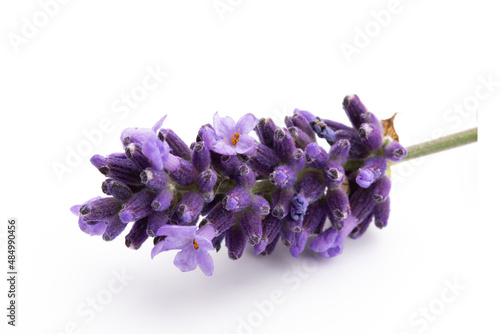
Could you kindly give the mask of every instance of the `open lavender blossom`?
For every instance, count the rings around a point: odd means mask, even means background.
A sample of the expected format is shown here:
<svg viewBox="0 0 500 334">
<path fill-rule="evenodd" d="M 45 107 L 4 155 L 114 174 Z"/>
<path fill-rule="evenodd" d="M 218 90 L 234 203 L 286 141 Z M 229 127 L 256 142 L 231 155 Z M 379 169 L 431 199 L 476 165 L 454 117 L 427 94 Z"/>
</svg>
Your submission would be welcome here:
<svg viewBox="0 0 500 334">
<path fill-rule="evenodd" d="M 224 155 L 247 154 L 251 153 L 254 149 L 255 144 L 253 139 L 249 134 L 255 127 L 258 121 L 256 117 L 251 114 L 247 114 L 242 117 L 236 123 L 231 117 L 220 117 L 216 112 L 213 118 L 213 123 L 214 132 L 210 133 L 211 138 L 207 143 L 212 151 Z"/>
<path fill-rule="evenodd" d="M 92 236 L 99 235 L 106 241 L 113 240 L 126 231 L 125 244 L 130 249 L 139 249 L 148 241 L 153 246 L 150 257 L 155 258 L 161 252 L 178 250 L 173 263 L 183 272 L 199 269 L 209 277 L 214 273 L 214 263 L 209 251 L 219 251 L 225 243 L 229 259 L 236 260 L 244 255 L 246 247 L 252 247 L 255 255 L 270 255 L 279 243 L 289 248 L 291 255 L 297 258 L 307 247 L 327 259 L 342 254 L 347 237 L 356 239 L 363 235 L 372 223 L 379 228 L 386 228 L 389 219 L 391 182 L 388 171 L 390 164 L 404 159 L 407 151 L 379 119 L 369 111 L 355 94 L 344 98 L 343 106 L 351 126 L 317 116 L 308 111 L 296 109 L 293 114 L 285 118 L 285 127 L 279 127 L 270 119 L 259 119 L 248 113 L 235 122 L 231 117 L 221 117 L 215 112 L 212 125 L 203 125 L 190 146 L 171 129 L 163 128 L 164 116 L 151 128 L 128 128 L 120 134 L 125 153 L 114 153 L 107 156 L 94 155 L 90 162 L 106 177 L 100 188 L 107 197 L 97 197 L 71 208 L 71 212 L 78 216 L 79 229 Z M 259 140 L 249 135 L 254 130 Z"/>
<path fill-rule="evenodd" d="M 208 252 L 215 249 L 211 243 L 214 236 L 215 230 L 199 229 L 195 226 L 164 225 L 157 230 L 157 235 L 165 237 L 154 246 L 151 252 L 152 259 L 161 252 L 172 250 L 182 250 L 175 256 L 174 264 L 183 272 L 194 270 L 198 266 L 207 276 L 211 276 L 214 269 L 213 260 Z"/>
</svg>

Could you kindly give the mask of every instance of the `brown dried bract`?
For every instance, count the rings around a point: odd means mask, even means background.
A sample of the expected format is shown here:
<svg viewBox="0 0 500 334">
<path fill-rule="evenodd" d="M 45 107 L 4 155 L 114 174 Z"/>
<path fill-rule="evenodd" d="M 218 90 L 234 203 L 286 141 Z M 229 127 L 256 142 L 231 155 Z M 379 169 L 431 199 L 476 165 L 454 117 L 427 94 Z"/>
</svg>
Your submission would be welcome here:
<svg viewBox="0 0 500 334">
<path fill-rule="evenodd" d="M 397 113 L 395 113 L 391 118 L 384 120 L 382 120 L 382 124 L 384 129 L 384 136 L 389 136 L 394 140 L 399 142 L 399 137 L 395 129 L 394 124 L 394 120 Z"/>
<path fill-rule="evenodd" d="M 350 192 L 350 190 L 349 183 L 347 179 L 348 178 L 345 178 L 341 186 L 341 188 L 345 191 L 348 196 Z"/>
</svg>

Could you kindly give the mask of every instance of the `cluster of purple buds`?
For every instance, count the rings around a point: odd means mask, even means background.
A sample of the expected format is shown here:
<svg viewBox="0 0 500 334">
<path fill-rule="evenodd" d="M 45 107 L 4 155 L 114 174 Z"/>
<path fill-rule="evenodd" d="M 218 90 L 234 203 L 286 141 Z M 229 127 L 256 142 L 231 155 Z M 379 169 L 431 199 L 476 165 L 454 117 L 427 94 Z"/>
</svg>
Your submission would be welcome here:
<svg viewBox="0 0 500 334">
<path fill-rule="evenodd" d="M 366 231 L 372 221 L 379 228 L 386 227 L 389 218 L 391 181 L 387 174 L 388 164 L 402 160 L 407 153 L 398 141 L 387 135 L 382 122 L 367 110 L 355 94 L 344 99 L 343 106 L 352 126 L 317 117 L 307 111 L 296 109 L 293 115 L 285 118 L 286 127 L 279 127 L 270 119 L 258 119 L 251 114 L 244 115 L 238 122 L 215 114 L 213 125 L 202 125 L 194 142 L 189 146 L 171 130 L 162 127 L 165 116 L 151 128 L 128 128 L 120 135 L 125 153 L 115 153 L 108 156 L 94 155 L 90 161 L 106 178 L 102 184 L 102 192 L 107 196 L 94 198 L 70 209 L 79 219 L 79 228 L 89 235 L 100 235 L 109 242 L 128 229 L 124 242 L 128 248 L 138 249 L 151 237 L 153 241 L 152 258 L 163 251 L 179 250 L 173 263 L 182 271 L 189 271 L 199 267 L 207 275 L 212 275 L 214 267 L 210 251 L 219 250 L 224 241 L 231 259 L 238 259 L 243 255 L 245 247 L 253 247 L 254 254 L 270 255 L 280 240 L 296 258 L 305 248 L 310 238 L 309 248 L 327 258 L 341 254 L 346 237 L 358 238 Z M 330 146 L 329 151 L 318 144 L 318 138 L 323 138 Z M 259 139 L 249 136 L 253 130 Z"/>
</svg>

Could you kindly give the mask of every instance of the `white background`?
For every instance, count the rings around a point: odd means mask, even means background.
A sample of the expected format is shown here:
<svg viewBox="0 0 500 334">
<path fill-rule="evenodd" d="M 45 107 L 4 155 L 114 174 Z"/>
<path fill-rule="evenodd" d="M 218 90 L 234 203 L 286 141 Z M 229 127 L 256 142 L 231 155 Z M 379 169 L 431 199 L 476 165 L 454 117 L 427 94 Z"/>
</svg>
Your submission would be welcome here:
<svg viewBox="0 0 500 334">
<path fill-rule="evenodd" d="M 6 280 L 0 284 L 1 326 L 13 333 L 239 333 L 444 333 L 497 332 L 499 304 L 498 243 L 498 150 L 486 143 L 499 143 L 492 135 L 500 104 L 499 31 L 498 10 L 491 1 L 400 1 L 398 9 L 381 27 L 372 15 L 390 7 L 390 1 L 305 1 L 221 0 L 230 8 L 220 16 L 212 1 L 69 1 L 16 48 L 11 40 L 22 35 L 26 20 L 33 22 L 42 9 L 37 1 L 2 1 L 0 8 L 1 35 L 0 96 L 2 153 L 1 248 L 2 268 L 6 268 L 5 232 L 8 217 L 19 218 L 19 290 L 18 328 L 6 326 Z M 309 252 L 295 260 L 281 244 L 271 257 L 254 257 L 249 248 L 239 261 L 228 260 L 224 247 L 215 257 L 215 274 L 207 278 L 198 270 L 182 274 L 172 263 L 175 253 L 167 253 L 150 260 L 151 239 L 138 252 L 125 248 L 122 236 L 110 244 L 81 232 L 68 208 L 100 194 L 101 175 L 87 162 L 91 155 L 120 151 L 119 133 L 128 126 L 151 127 L 163 114 L 169 114 L 165 123 L 189 143 L 195 138 L 199 125 L 210 122 L 215 111 L 237 118 L 248 112 L 276 119 L 297 107 L 331 119 L 346 121 L 341 105 L 344 95 L 357 93 L 372 112 L 385 119 L 398 112 L 396 126 L 404 146 L 476 126 L 478 113 L 481 126 L 480 142 L 393 169 L 392 216 L 385 231 L 371 227 L 360 240 L 347 240 L 343 256 L 328 260 L 314 259 Z M 65 163 L 69 153 L 87 140 L 83 131 L 95 131 L 103 119 L 109 119 L 112 129 L 59 179 L 52 166 Z M 149 68 L 168 72 L 168 76 L 128 113 L 116 111 L 122 95 L 139 88 Z M 123 287 L 114 281 L 114 272 L 125 272 L 133 278 Z M 463 286 L 458 295 L 445 291 L 446 304 L 441 299 L 449 281 Z M 100 297 L 99 311 L 92 317 L 88 301 Z M 358 51 L 346 58 L 340 46 L 349 44 Z M 481 81 L 489 78 L 497 84 L 489 92 Z M 362 40 L 359 32 L 370 28 L 368 40 Z M 430 321 L 419 314 L 431 306 Z M 110 282 L 121 291 L 108 292 Z M 277 302 L 272 304 L 272 294 L 282 295 Z M 454 111 L 454 105 L 462 106 L 463 112 Z M 268 307 L 264 313 L 256 304 Z"/>
</svg>

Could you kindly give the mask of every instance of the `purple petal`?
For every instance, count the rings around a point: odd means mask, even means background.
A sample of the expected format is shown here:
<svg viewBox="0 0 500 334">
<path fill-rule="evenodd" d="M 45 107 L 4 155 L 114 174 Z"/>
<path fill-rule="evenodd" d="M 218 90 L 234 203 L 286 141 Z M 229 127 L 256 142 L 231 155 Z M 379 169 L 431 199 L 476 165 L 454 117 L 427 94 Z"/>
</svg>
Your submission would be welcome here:
<svg viewBox="0 0 500 334">
<path fill-rule="evenodd" d="M 341 254 L 343 250 L 343 243 L 340 244 L 336 246 L 331 248 L 327 251 L 329 256 L 332 257 L 336 256 Z"/>
<path fill-rule="evenodd" d="M 216 112 L 213 118 L 215 133 L 220 137 L 226 138 L 230 138 L 236 133 L 235 128 L 235 124 L 234 120 L 230 117 L 226 116 L 227 117 L 221 118 L 218 114 L 218 112 Z"/>
<path fill-rule="evenodd" d="M 85 204 L 87 204 L 93 201 L 101 198 L 101 196 L 98 196 L 91 199 L 80 205 L 75 205 L 70 208 L 70 210 L 74 215 L 79 216 L 80 216 L 79 209 Z"/>
<path fill-rule="evenodd" d="M 237 133 L 238 132 L 240 133 L 240 135 L 247 134 L 254 129 L 257 124 L 259 120 L 252 114 L 248 113 L 240 118 L 236 124 L 235 128 Z"/>
<path fill-rule="evenodd" d="M 225 140 L 221 139 L 213 143 L 211 148 L 213 151 L 222 155 L 236 155 L 236 147 L 231 144 L 228 144 Z"/>
<path fill-rule="evenodd" d="M 326 258 L 331 258 L 338 255 L 342 253 L 343 249 L 343 247 L 342 245 L 338 245 L 340 246 L 337 246 L 330 248 L 327 250 L 323 252 L 320 252 L 319 254 Z"/>
<path fill-rule="evenodd" d="M 194 240 L 197 242 L 199 249 L 210 250 L 215 250 L 211 241 L 203 237 L 199 236 L 197 236 Z"/>
<path fill-rule="evenodd" d="M 164 154 L 162 157 L 163 163 L 163 167 L 168 171 L 174 171 L 178 169 L 181 163 L 180 161 L 182 158 L 175 156 L 172 154 Z"/>
<path fill-rule="evenodd" d="M 212 150 L 218 139 L 214 129 L 210 127 L 207 126 L 203 128 L 202 138 L 203 140 L 206 144 L 209 149 Z"/>
<path fill-rule="evenodd" d="M 254 246 L 254 255 L 257 255 L 261 253 L 265 250 L 267 246 L 267 242 L 263 240 L 262 240 Z"/>
<path fill-rule="evenodd" d="M 210 224 L 207 224 L 203 226 L 196 232 L 197 238 L 202 237 L 208 240 L 212 240 L 215 236 L 216 234 L 216 230 L 214 226 Z"/>
<path fill-rule="evenodd" d="M 316 118 L 313 114 L 308 111 L 304 110 L 301 110 L 297 108 L 295 110 L 294 108 L 294 113 L 297 113 L 301 115 L 309 122 L 316 120 Z"/>
<path fill-rule="evenodd" d="M 196 226 L 189 226 L 169 225 L 165 225 L 161 227 L 157 230 L 157 235 L 162 236 L 166 236 L 170 238 L 189 238 L 194 239 L 197 228 Z"/>
<path fill-rule="evenodd" d="M 316 252 L 321 253 L 326 251 L 333 246 L 333 244 L 338 234 L 338 231 L 332 228 L 329 228 L 329 229 L 323 232 L 312 240 L 310 245 L 310 249 Z"/>
<path fill-rule="evenodd" d="M 152 128 L 153 131 L 156 132 L 162 127 L 164 121 L 167 116 L 168 115 L 164 115 Z"/>
<path fill-rule="evenodd" d="M 179 268 L 182 272 L 185 272 L 194 270 L 197 266 L 197 258 L 196 251 L 193 246 L 194 245 L 186 245 L 176 256 L 174 260 L 174 265 Z"/>
<path fill-rule="evenodd" d="M 154 141 L 156 145 L 157 146 L 161 156 L 164 163 L 167 161 L 170 155 L 170 148 L 169 144 L 165 141 L 162 141 L 157 138 L 155 138 L 155 141 Z"/>
<path fill-rule="evenodd" d="M 370 169 L 362 169 L 364 170 L 360 170 L 358 176 L 356 177 L 356 181 L 359 186 L 363 188 L 367 188 L 373 183 L 375 176 L 372 170 Z"/>
<path fill-rule="evenodd" d="M 82 219 L 80 217 L 78 223 L 81 230 L 91 236 L 97 235 L 101 235 L 105 232 L 106 228 L 106 223 L 103 221 L 93 225 L 89 225 Z"/>
<path fill-rule="evenodd" d="M 185 239 L 176 239 L 166 238 L 166 239 L 159 242 L 154 246 L 151 252 L 151 258 L 153 258 L 161 252 L 177 249 L 182 249 L 185 247 L 189 246 L 189 241 Z"/>
<path fill-rule="evenodd" d="M 152 259 L 161 252 L 163 251 L 163 247 L 165 242 L 164 240 L 159 242 L 153 247 L 153 249 L 151 251 L 151 259 Z"/>
<path fill-rule="evenodd" d="M 210 276 L 213 274 L 214 268 L 214 263 L 212 258 L 208 252 L 204 249 L 199 249 L 196 254 L 198 265 L 202 271 L 205 275 Z"/>
<path fill-rule="evenodd" d="M 159 142 L 159 139 L 155 138 L 151 138 L 151 139 L 145 142 L 143 146 L 143 153 L 150 161 L 153 166 L 156 170 L 162 170 L 163 168 L 163 164 L 162 155 L 161 157 L 160 151 L 156 143 L 157 139 Z"/>
<path fill-rule="evenodd" d="M 254 153 L 255 149 L 255 139 L 247 134 L 243 134 L 239 136 L 239 141 L 235 147 L 234 145 L 234 151 L 239 154 L 246 154 L 251 155 Z"/>
<path fill-rule="evenodd" d="M 298 259 L 299 254 L 305 249 L 305 248 L 307 241 L 309 235 L 307 231 L 303 230 L 301 232 L 296 234 L 295 239 L 293 243 L 290 248 L 291 255 Z"/>
<path fill-rule="evenodd" d="M 188 245 L 192 245 L 190 246 L 194 248 L 194 244 L 190 238 L 175 238 L 168 236 L 167 236 L 164 243 L 163 250 L 166 251 L 176 249 L 182 249 Z"/>
<path fill-rule="evenodd" d="M 79 216 L 79 210 L 82 205 L 75 205 L 71 207 L 70 210 L 74 215 Z"/>
<path fill-rule="evenodd" d="M 124 130 L 123 130 L 120 137 L 121 141 L 125 146 L 132 142 L 134 143 L 138 143 L 142 144 L 148 140 L 152 137 L 156 137 L 156 133 L 152 129 L 146 128 L 128 128 Z"/>
</svg>

